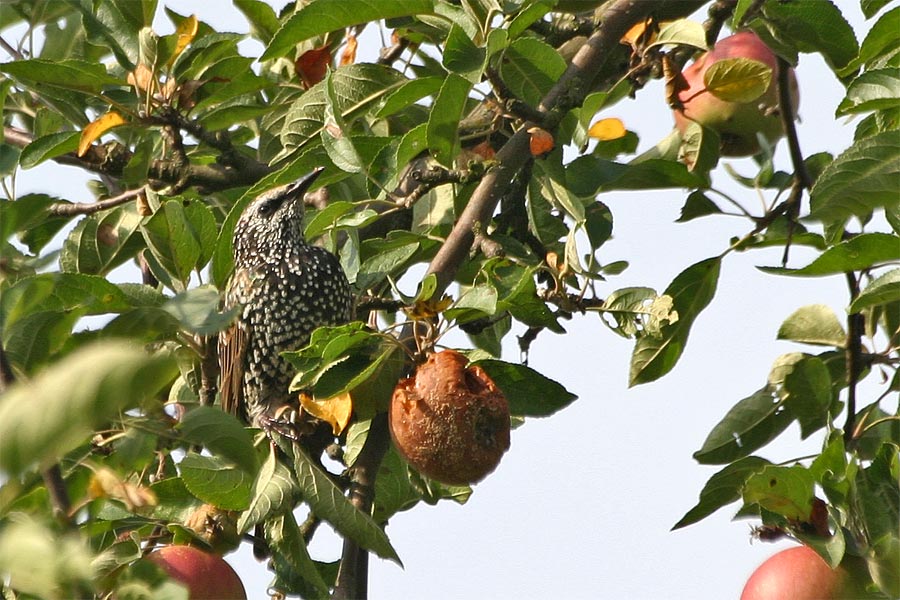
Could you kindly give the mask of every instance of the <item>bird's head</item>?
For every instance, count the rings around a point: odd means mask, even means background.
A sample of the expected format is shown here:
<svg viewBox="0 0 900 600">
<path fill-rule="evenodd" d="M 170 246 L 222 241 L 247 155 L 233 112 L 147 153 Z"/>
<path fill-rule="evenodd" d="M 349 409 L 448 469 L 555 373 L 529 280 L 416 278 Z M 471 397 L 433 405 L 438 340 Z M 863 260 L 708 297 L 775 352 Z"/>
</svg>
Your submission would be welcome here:
<svg viewBox="0 0 900 600">
<path fill-rule="evenodd" d="M 318 168 L 309 174 L 292 183 L 265 191 L 253 200 L 244 210 L 235 226 L 234 243 L 235 263 L 239 265 L 249 260 L 253 261 L 254 257 L 283 256 L 287 244 L 305 243 L 303 236 L 303 217 L 304 213 L 303 196 L 315 180 L 322 173 L 322 168 Z"/>
</svg>

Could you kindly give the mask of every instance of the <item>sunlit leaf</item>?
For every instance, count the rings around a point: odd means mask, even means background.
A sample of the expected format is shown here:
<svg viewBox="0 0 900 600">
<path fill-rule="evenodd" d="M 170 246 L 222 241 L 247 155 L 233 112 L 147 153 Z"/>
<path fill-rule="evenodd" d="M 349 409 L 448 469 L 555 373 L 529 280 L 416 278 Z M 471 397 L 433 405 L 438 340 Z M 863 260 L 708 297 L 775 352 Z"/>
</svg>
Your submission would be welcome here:
<svg viewBox="0 0 900 600">
<path fill-rule="evenodd" d="M 745 58 L 727 58 L 712 63 L 704 73 L 704 84 L 707 90 L 721 100 L 731 102 L 746 103 L 754 101 L 766 91 L 771 83 L 773 75 L 772 69 L 764 63 L 756 60 Z"/>
<path fill-rule="evenodd" d="M 79 157 L 84 155 L 92 143 L 98 139 L 108 130 L 126 123 L 126 120 L 118 113 L 114 111 L 110 111 L 89 124 L 82 131 L 77 150 L 77 154 Z"/>
<path fill-rule="evenodd" d="M 167 63 L 169 68 L 181 54 L 184 50 L 193 40 L 197 34 L 198 30 L 198 21 L 195 15 L 191 15 L 179 22 L 176 28 L 176 32 L 177 37 L 175 47 Z"/>
<path fill-rule="evenodd" d="M 349 422 L 353 409 L 353 404 L 350 393 L 345 392 L 334 397 L 321 399 L 312 396 L 301 392 L 299 396 L 301 406 L 311 415 L 328 423 L 332 426 L 333 433 L 336 437 L 341 434 Z"/>
<path fill-rule="evenodd" d="M 589 137 L 599 140 L 604 141 L 614 140 L 622 137 L 626 135 L 627 131 L 621 120 L 617 118 L 607 118 L 596 121 L 589 129 L 588 132 Z"/>
<path fill-rule="evenodd" d="M 388 2 L 374 2 L 367 0 L 343 0 L 339 2 L 312 2 L 295 11 L 275 34 L 260 58 L 261 62 L 282 56 L 295 47 L 299 43 L 315 36 L 342 29 L 349 26 L 361 23 L 418 14 L 426 14 L 434 11 L 433 0 L 392 0 Z"/>
<path fill-rule="evenodd" d="M 817 304 L 802 307 L 789 316 L 780 327 L 777 335 L 778 339 L 784 339 L 804 343 L 837 347 L 842 349 L 846 342 L 846 334 L 843 327 L 831 308 L 826 305 Z"/>
</svg>

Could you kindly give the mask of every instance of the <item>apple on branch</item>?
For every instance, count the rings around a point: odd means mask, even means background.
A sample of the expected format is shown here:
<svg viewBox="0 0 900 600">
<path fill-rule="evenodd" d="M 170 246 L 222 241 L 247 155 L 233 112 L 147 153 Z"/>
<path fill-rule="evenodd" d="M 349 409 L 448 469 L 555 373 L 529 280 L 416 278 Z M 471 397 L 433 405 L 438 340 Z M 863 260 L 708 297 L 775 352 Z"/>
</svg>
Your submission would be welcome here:
<svg viewBox="0 0 900 600">
<path fill-rule="evenodd" d="M 713 49 L 703 54 L 682 72 L 677 99 L 673 98 L 675 124 L 682 136 L 692 121 L 717 132 L 721 136 L 721 156 L 743 156 L 755 154 L 760 150 L 758 135 L 773 143 L 785 134 L 778 101 L 778 58 L 753 31 L 742 31 L 718 41 Z M 789 70 L 790 89 L 794 115 L 799 101 L 799 95 L 794 72 Z"/>
</svg>

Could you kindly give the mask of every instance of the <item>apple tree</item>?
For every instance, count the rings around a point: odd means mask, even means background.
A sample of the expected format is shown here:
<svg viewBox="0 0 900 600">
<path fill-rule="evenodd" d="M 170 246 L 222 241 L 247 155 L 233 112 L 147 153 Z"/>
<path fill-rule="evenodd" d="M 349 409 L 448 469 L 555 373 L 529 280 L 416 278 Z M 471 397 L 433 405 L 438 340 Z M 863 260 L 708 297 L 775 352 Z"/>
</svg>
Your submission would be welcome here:
<svg viewBox="0 0 900 600">
<path fill-rule="evenodd" d="M 565 409 L 576 399 L 553 375 L 501 357 L 501 345 L 517 337 L 522 352 L 574 324 L 634 340 L 628 379 L 633 386 L 655 381 L 674 369 L 732 254 L 782 247 L 782 264 L 760 266 L 774 278 L 844 278 L 847 290 L 845 315 L 814 304 L 785 316 L 777 336 L 798 343 L 716 425 L 694 457 L 700 464 L 720 466 L 675 528 L 690 526 L 727 505 L 757 522 L 760 538 L 791 536 L 814 550 L 832 568 L 849 565 L 872 597 L 900 597 L 900 461 L 900 375 L 900 8 L 881 0 L 860 0 L 869 28 L 860 42 L 835 2 L 770 0 L 390 0 L 298 0 L 279 11 L 259 0 L 232 0 L 260 51 L 247 57 L 242 35 L 213 29 L 201 15 L 179 14 L 156 0 L 15 0 L 0 4 L 0 98 L 3 106 L 0 298 L 0 563 L 5 597 L 184 597 L 185 591 L 140 558 L 162 545 L 189 544 L 221 555 L 249 542 L 272 573 L 271 591 L 280 596 L 364 598 L 368 554 L 399 561 L 384 526 L 396 513 L 443 501 L 466 502 L 471 487 L 426 476 L 406 463 L 391 441 L 388 415 L 395 387 L 456 333 L 457 349 L 506 396 L 513 425 Z M 287 354 L 303 409 L 332 426 L 333 438 L 324 450 L 258 432 L 218 408 L 216 337 L 236 316 L 221 309 L 221 293 L 233 269 L 232 238 L 237 218 L 255 195 L 324 166 L 320 189 L 306 197 L 305 236 L 338 255 L 355 294 L 355 321 L 316 330 L 308 346 Z M 704 261 L 686 265 L 665 290 L 615 284 L 626 263 L 604 261 L 615 218 L 603 195 L 613 190 L 684 190 L 681 221 L 738 217 L 747 230 Z M 794 125 L 797 97 L 791 68 L 805 54 L 820 54 L 846 92 L 834 118 L 851 118 L 856 131 L 849 147 L 806 156 Z M 598 111 L 626 104 L 656 78 L 667 84 L 661 110 L 674 111 L 679 127 L 636 156 L 638 137 L 615 118 L 597 119 Z M 16 194 L 16 174 L 46 162 L 88 172 L 95 201 L 86 203 L 44 193 Z M 766 446 L 793 425 L 823 440 L 820 453 L 805 457 L 767 455 Z M 311 559 L 306 547 L 324 521 L 343 538 L 343 552 L 329 563 Z M 728 156 L 753 153 L 757 172 L 748 177 L 727 171 Z M 775 170 L 772 157 L 780 137 L 793 169 Z M 722 177 L 736 177 L 745 196 L 719 192 Z M 799 264 L 790 251 L 802 245 L 816 258 Z M 702 54 L 737 31 L 741 43 Z M 381 31 L 379 47 L 359 42 Z"/>
</svg>

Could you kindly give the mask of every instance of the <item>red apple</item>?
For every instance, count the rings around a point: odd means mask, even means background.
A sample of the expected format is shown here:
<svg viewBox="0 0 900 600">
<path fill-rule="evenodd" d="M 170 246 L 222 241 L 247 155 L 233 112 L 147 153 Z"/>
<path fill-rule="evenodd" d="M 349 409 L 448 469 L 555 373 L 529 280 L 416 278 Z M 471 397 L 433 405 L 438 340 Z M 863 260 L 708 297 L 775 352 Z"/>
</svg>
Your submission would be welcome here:
<svg viewBox="0 0 900 600">
<path fill-rule="evenodd" d="M 726 156 L 744 156 L 759 152 L 758 133 L 774 143 L 785 134 L 778 108 L 777 57 L 756 34 L 750 31 L 742 31 L 718 41 L 711 51 L 705 53 L 684 70 L 682 74 L 688 87 L 679 92 L 678 98 L 683 107 L 673 111 L 677 129 L 683 134 L 692 120 L 718 132 L 722 140 L 721 155 Z M 705 88 L 704 75 L 711 65 L 724 59 L 745 58 L 761 62 L 773 70 L 771 83 L 761 96 L 749 102 L 734 102 L 723 100 Z M 796 80 L 791 69 L 790 75 L 792 102 L 795 112 L 799 99 Z"/>
<path fill-rule="evenodd" d="M 188 587 L 190 600 L 247 600 L 246 592 L 240 579 L 231 566 L 220 556 L 208 553 L 190 546 L 178 545 L 164 547 L 149 554 L 147 559 L 159 566 L 173 579 Z"/>
<path fill-rule="evenodd" d="M 864 592 L 843 566 L 833 569 L 814 551 L 805 545 L 780 551 L 768 559 L 754 571 L 748 580 L 739 600 L 850 600 L 864 597 Z"/>
<path fill-rule="evenodd" d="M 400 381 L 395 388 L 389 413 L 391 435 L 398 450 L 408 463 L 420 472 L 438 481 L 449 484 L 467 484 L 477 482 L 494 470 L 510 444 L 510 415 L 506 398 L 480 366 L 467 366 L 468 360 L 458 352 L 447 350 L 431 355 L 424 364 L 418 367 L 414 376 Z"/>
</svg>

